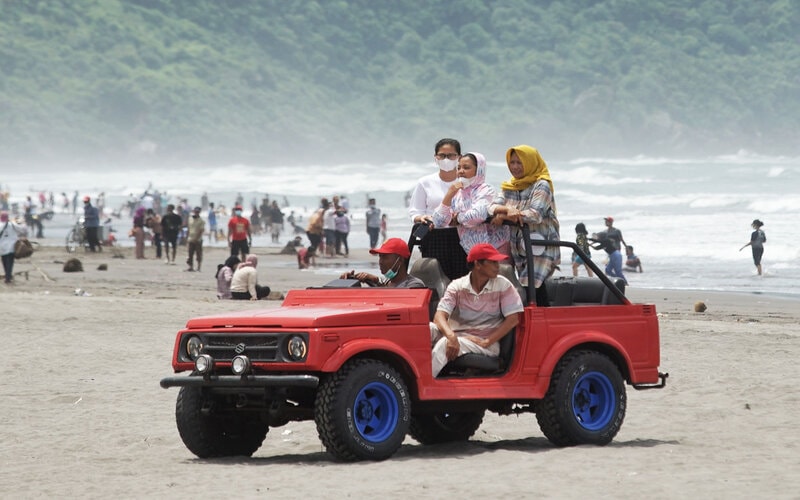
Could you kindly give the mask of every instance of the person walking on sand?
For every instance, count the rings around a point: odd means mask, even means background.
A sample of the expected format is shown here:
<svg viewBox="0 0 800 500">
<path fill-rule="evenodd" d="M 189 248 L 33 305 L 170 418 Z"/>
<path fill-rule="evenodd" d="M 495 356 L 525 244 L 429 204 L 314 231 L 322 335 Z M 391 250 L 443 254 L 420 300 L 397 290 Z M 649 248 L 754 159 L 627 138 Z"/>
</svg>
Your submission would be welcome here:
<svg viewBox="0 0 800 500">
<path fill-rule="evenodd" d="M 369 235 L 370 249 L 376 248 L 378 244 L 378 239 L 380 234 L 381 220 L 381 210 L 376 207 L 376 201 L 373 197 L 368 200 L 368 208 L 365 214 L 366 220 L 366 231 Z"/>
<path fill-rule="evenodd" d="M 147 209 L 146 214 L 145 224 L 152 232 L 152 242 L 156 249 L 156 258 L 161 260 L 162 254 L 162 232 L 161 217 L 152 209 Z"/>
<path fill-rule="evenodd" d="M 25 236 L 27 233 L 27 228 L 17 224 L 9 218 L 9 213 L 3 210 L 0 214 L 0 256 L 2 256 L 2 261 L 4 272 L 4 284 L 13 284 L 13 269 L 15 258 L 15 245 L 20 236 Z"/>
<path fill-rule="evenodd" d="M 753 259 L 758 275 L 762 275 L 762 270 L 761 261 L 764 249 L 763 245 L 767 240 L 764 231 L 760 229 L 764 224 L 758 219 L 754 219 L 751 226 L 754 230 L 751 234 L 750 242 L 742 246 L 739 250 L 740 251 L 749 246 L 751 246 Z"/>
<path fill-rule="evenodd" d="M 162 233 L 164 241 L 165 258 L 165 263 L 170 264 L 175 264 L 176 251 L 178 236 L 182 226 L 182 218 L 175 211 L 175 206 L 169 203 L 166 208 L 167 212 L 161 219 Z M 170 252 L 171 245 L 171 254 Z"/>
<path fill-rule="evenodd" d="M 98 237 L 98 233 L 100 225 L 99 213 L 98 209 L 91 204 L 91 199 L 88 195 L 83 198 L 84 206 L 84 225 L 89 246 L 91 252 L 96 252 L 100 247 L 100 243 Z"/>
<path fill-rule="evenodd" d="M 591 258 L 591 250 L 588 241 L 588 232 L 584 223 L 580 222 L 575 226 L 576 238 L 576 245 L 585 253 L 587 257 Z M 579 273 L 579 267 L 583 264 L 589 277 L 593 277 L 594 275 L 590 267 L 583 260 L 576 252 L 573 256 L 572 268 L 574 277 L 577 277 Z"/>
<path fill-rule="evenodd" d="M 191 272 L 195 271 L 194 264 L 194 260 L 195 254 L 197 262 L 196 271 L 200 273 L 203 254 L 203 240 L 205 229 L 205 221 L 200 217 L 201 207 L 194 207 L 192 215 L 188 223 L 188 235 L 187 239 L 188 245 L 188 257 L 186 262 L 188 266 L 187 271 Z"/>
<path fill-rule="evenodd" d="M 229 220 L 228 225 L 227 242 L 230 248 L 230 255 L 237 255 L 241 254 L 243 259 L 246 259 L 252 245 L 252 237 L 250 221 L 242 216 L 242 206 L 238 204 L 234 206 L 233 216 Z"/>
<path fill-rule="evenodd" d="M 133 226 L 131 230 L 131 234 L 135 240 L 135 255 L 136 259 L 145 259 L 144 248 L 145 234 L 144 230 L 145 224 L 145 216 L 146 210 L 142 205 L 136 209 L 133 219 Z"/>
<path fill-rule="evenodd" d="M 217 233 L 217 216 L 214 205 L 214 202 L 209 202 L 208 207 L 207 219 L 208 219 L 209 232 L 208 233 L 209 243 L 213 243 L 216 239 Z"/>
</svg>

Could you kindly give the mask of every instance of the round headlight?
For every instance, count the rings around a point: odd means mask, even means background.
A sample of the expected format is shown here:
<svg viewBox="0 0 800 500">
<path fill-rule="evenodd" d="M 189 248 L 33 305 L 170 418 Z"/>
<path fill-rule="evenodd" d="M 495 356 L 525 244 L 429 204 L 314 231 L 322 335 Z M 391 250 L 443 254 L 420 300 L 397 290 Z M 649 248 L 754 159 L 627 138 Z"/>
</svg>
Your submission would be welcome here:
<svg viewBox="0 0 800 500">
<path fill-rule="evenodd" d="M 191 336 L 188 340 L 186 346 L 187 352 L 192 360 L 196 360 L 201 353 L 203 348 L 202 342 L 200 338 L 196 336 Z"/>
<path fill-rule="evenodd" d="M 198 373 L 203 374 L 210 373 L 213 368 L 213 359 L 210 355 L 204 354 L 198 357 L 195 361 L 195 368 Z"/>
<path fill-rule="evenodd" d="M 234 374 L 239 375 L 243 375 L 249 372 L 251 363 L 248 357 L 243 355 L 236 355 L 232 360 L 231 364 L 231 368 Z"/>
<path fill-rule="evenodd" d="M 292 336 L 288 341 L 287 346 L 287 350 L 290 357 L 294 360 L 299 360 L 303 359 L 306 355 L 307 351 L 307 345 L 305 341 L 302 337 L 298 336 Z"/>
</svg>

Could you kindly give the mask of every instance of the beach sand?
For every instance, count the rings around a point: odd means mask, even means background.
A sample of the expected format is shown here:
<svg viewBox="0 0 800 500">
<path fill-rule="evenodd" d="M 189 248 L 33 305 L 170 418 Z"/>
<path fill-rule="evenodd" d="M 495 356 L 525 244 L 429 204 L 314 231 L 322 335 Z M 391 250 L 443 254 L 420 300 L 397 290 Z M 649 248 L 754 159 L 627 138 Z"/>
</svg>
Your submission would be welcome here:
<svg viewBox="0 0 800 500">
<path fill-rule="evenodd" d="M 185 498 L 189 495 L 288 498 L 482 498 L 511 495 L 515 498 L 767 498 L 800 498 L 800 392 L 795 388 L 793 371 L 800 348 L 798 301 L 763 296 L 685 291 L 628 290 L 632 301 L 655 303 L 661 318 L 661 370 L 671 373 L 664 390 L 636 391 L 628 387 L 627 417 L 617 438 L 607 447 L 554 448 L 540 433 L 534 414 L 504 417 L 489 413 L 471 442 L 422 447 L 409 437 L 395 456 L 385 462 L 340 464 L 323 451 L 313 422 L 292 423 L 272 430 L 252 459 L 199 460 L 183 446 L 175 426 L 174 410 L 177 389 L 162 390 L 158 380 L 172 373 L 170 364 L 175 334 L 190 317 L 232 310 L 279 306 L 279 299 L 254 303 L 216 300 L 213 273 L 226 256 L 223 248 L 206 249 L 203 272 L 190 273 L 159 260 L 134 260 L 131 248 L 121 250 L 126 258 L 113 258 L 108 249 L 101 254 L 75 254 L 84 263 L 83 273 L 63 273 L 62 262 L 70 257 L 62 248 L 44 247 L 15 267 L 28 273 L 11 286 L 0 287 L 3 353 L 0 397 L 0 491 L 5 498 L 63 497 L 70 498 Z M 351 259 L 320 260 L 322 272 L 296 270 L 293 256 L 269 255 L 275 249 L 258 249 L 260 282 L 279 292 L 322 283 L 335 276 L 336 266 L 359 268 L 376 262 L 365 250 L 354 251 Z M 694 313 L 693 304 L 700 299 L 709 307 L 705 313 Z M 186 249 L 179 248 L 178 263 L 184 262 Z M 91 295 L 75 295 L 76 288 Z M 109 270 L 96 270 L 104 262 Z"/>
</svg>

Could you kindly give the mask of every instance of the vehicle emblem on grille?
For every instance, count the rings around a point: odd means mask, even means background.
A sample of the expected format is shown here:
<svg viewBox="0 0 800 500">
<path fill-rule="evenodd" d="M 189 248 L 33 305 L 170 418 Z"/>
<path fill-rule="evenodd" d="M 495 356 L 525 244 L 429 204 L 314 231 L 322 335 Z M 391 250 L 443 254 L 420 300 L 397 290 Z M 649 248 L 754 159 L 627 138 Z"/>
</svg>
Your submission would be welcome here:
<svg viewBox="0 0 800 500">
<path fill-rule="evenodd" d="M 246 349 L 246 345 L 244 343 L 240 343 L 235 346 L 234 351 L 237 353 L 235 354 L 240 354 L 244 353 Z"/>
</svg>

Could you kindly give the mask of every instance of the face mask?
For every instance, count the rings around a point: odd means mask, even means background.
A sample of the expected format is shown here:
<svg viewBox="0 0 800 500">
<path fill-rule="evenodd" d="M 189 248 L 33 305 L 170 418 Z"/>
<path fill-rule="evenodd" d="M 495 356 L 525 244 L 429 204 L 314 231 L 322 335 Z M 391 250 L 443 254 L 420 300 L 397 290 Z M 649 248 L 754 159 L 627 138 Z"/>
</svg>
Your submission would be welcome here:
<svg viewBox="0 0 800 500">
<path fill-rule="evenodd" d="M 457 168 L 458 162 L 457 160 L 443 159 L 435 159 L 435 161 L 440 170 L 447 172 L 453 171 Z"/>
<path fill-rule="evenodd" d="M 461 177 L 463 178 L 459 178 L 459 180 L 461 183 L 463 188 L 469 187 L 473 183 L 474 179 L 475 178 L 465 178 Z"/>
<path fill-rule="evenodd" d="M 400 259 L 399 257 L 398 257 L 395 262 L 392 266 L 387 272 L 383 274 L 383 278 L 385 278 L 386 282 L 390 281 L 395 277 L 397 276 L 397 271 L 393 268 L 399 263 Z"/>
<path fill-rule="evenodd" d="M 242 212 L 241 210 L 235 210 L 234 213 L 237 216 L 241 216 Z"/>
<path fill-rule="evenodd" d="M 193 214 L 193 218 L 198 218 L 199 216 L 199 214 Z"/>
</svg>

